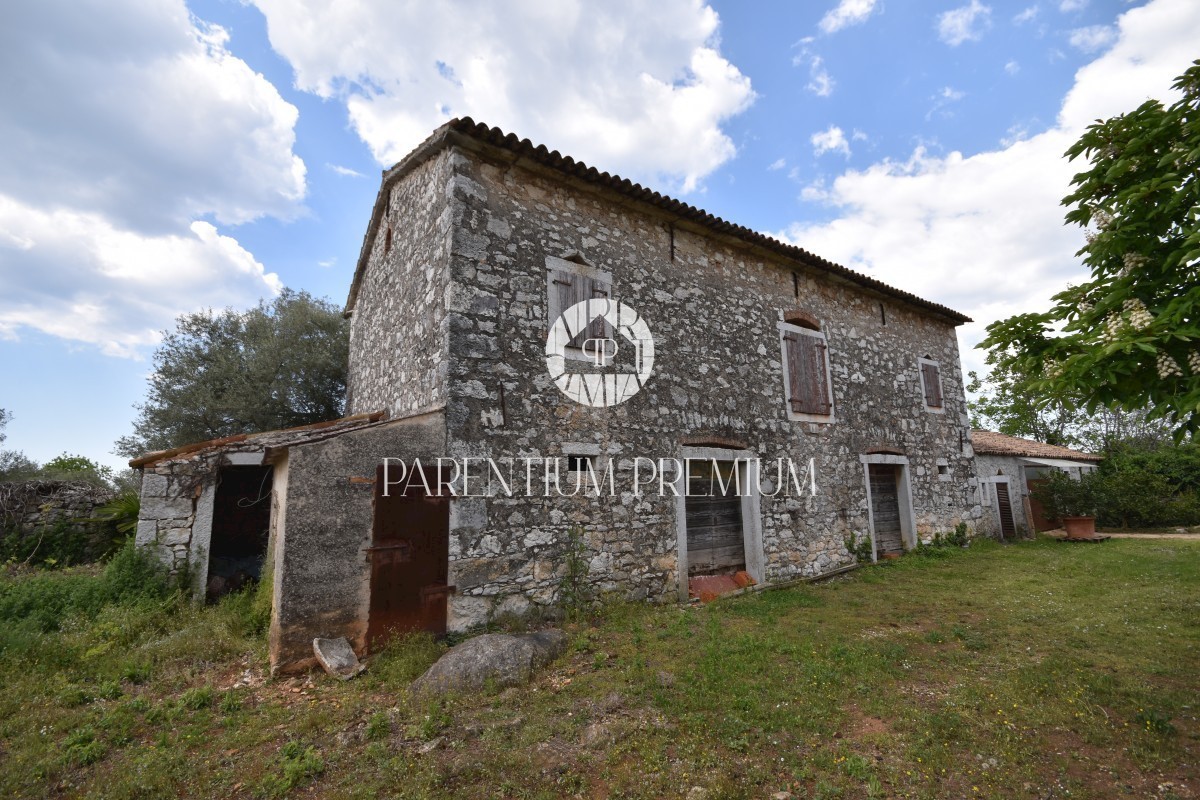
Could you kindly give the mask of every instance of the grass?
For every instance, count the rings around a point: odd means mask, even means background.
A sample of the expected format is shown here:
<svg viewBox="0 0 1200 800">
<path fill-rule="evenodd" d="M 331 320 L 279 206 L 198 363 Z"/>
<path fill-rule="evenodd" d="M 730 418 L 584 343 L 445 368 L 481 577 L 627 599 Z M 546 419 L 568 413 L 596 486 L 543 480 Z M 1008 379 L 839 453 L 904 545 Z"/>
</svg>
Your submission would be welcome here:
<svg viewBox="0 0 1200 800">
<path fill-rule="evenodd" d="M 700 786 L 709 798 L 773 795 L 828 798 L 1193 797 L 1200 788 L 1195 767 L 1200 751 L 1196 667 L 1200 660 L 1200 541 L 1118 540 L 1087 546 L 1040 541 L 1004 546 L 988 543 L 916 554 L 820 584 L 744 595 L 697 608 L 614 605 L 570 627 L 571 649 L 529 687 L 435 700 L 410 696 L 405 687 L 445 649 L 425 635 L 397 641 L 371 660 L 368 672 L 348 683 L 318 675 L 267 681 L 261 618 L 248 594 L 210 607 L 117 600 L 38 629 L 0 618 L 0 796 L 163 797 L 563 797 L 681 797 Z M 0 579 L 0 598 L 8 591 L 34 576 Z"/>
</svg>

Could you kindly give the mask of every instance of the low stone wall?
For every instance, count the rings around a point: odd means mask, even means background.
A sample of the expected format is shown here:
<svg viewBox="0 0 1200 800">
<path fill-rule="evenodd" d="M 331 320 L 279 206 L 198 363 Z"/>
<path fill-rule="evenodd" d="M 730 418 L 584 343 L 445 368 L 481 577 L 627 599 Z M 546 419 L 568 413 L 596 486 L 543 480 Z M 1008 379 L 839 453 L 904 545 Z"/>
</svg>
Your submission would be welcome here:
<svg viewBox="0 0 1200 800">
<path fill-rule="evenodd" d="M 94 560 L 107 552 L 109 543 L 104 526 L 84 521 L 95 517 L 98 509 L 116 497 L 112 489 L 81 481 L 32 480 L 0 484 L 0 552 L 3 556 L 40 561 L 52 553 L 42 547 L 48 545 L 46 534 L 54 532 L 65 533 L 77 541 L 78 561 Z"/>
</svg>

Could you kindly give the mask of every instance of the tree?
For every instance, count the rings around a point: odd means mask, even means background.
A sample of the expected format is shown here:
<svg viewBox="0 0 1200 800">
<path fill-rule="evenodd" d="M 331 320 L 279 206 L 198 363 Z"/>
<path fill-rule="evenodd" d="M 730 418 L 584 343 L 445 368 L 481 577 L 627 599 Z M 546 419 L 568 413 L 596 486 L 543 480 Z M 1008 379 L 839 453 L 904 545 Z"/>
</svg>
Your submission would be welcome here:
<svg viewBox="0 0 1200 800">
<path fill-rule="evenodd" d="M 10 482 L 24 480 L 34 476 L 39 470 L 39 465 L 20 451 L 0 449 L 0 482 Z M 0 408 L 0 445 L 7 439 L 4 429 L 12 417 L 12 413 Z"/>
<path fill-rule="evenodd" d="M 117 441 L 116 452 L 127 457 L 219 437 L 296 426 L 340 417 L 344 406 L 348 352 L 348 325 L 336 305 L 303 292 L 285 291 L 275 299 L 244 312 L 227 309 L 217 314 L 210 310 L 180 316 L 174 332 L 164 332 L 164 340 L 153 356 L 154 371 L 149 380 L 148 398 L 139 408 L 133 434 Z"/>
<path fill-rule="evenodd" d="M 1092 125 L 1066 154 L 1069 159 L 1086 158 L 1091 168 L 1076 175 L 1063 204 L 1072 208 L 1065 219 L 1086 228 L 1086 244 L 1078 253 L 1091 272 L 1089 281 L 1058 293 L 1049 312 L 1021 314 L 993 323 L 980 347 L 988 348 L 1005 368 L 1028 376 L 1039 405 L 1063 404 L 1066 408 L 1146 410 L 1148 420 L 1167 419 L 1178 440 L 1200 432 L 1200 216 L 1200 64 L 1198 60 L 1173 84 L 1183 97 L 1168 108 L 1152 99 L 1134 111 Z"/>
<path fill-rule="evenodd" d="M 988 356 L 988 363 L 995 365 L 984 379 L 972 370 L 967 388 L 977 398 L 967 400 L 972 426 L 1055 445 L 1081 449 L 1088 452 L 1110 455 L 1119 450 L 1149 451 L 1168 446 L 1171 440 L 1171 427 L 1165 419 L 1150 419 L 1148 410 L 1127 411 L 1101 408 L 1091 414 L 1052 397 L 1042 399 L 1032 387 L 1033 379 L 1027 375 L 1014 372 L 1010 358 L 997 357 L 994 352 Z"/>
</svg>

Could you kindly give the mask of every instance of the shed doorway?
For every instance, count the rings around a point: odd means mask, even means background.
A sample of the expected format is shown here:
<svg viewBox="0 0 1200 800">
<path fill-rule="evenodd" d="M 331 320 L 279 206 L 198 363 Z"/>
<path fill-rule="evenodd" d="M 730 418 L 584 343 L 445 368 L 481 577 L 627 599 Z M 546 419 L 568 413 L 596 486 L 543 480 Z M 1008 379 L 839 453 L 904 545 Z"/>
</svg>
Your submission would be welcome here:
<svg viewBox="0 0 1200 800">
<path fill-rule="evenodd" d="M 448 585 L 449 497 L 445 491 L 438 497 L 435 471 L 425 471 L 425 482 L 414 477 L 404 486 L 391 485 L 384 496 L 384 468 L 380 464 L 376 473 L 372 546 L 367 549 L 371 567 L 368 648 L 375 649 L 398 632 L 425 630 L 438 635 L 446 633 L 447 615 L 447 598 L 455 589 Z"/>
<path fill-rule="evenodd" d="M 206 584 L 206 599 L 212 601 L 260 579 L 268 545 L 271 513 L 272 466 L 227 466 L 220 469 L 214 500 Z"/>
</svg>

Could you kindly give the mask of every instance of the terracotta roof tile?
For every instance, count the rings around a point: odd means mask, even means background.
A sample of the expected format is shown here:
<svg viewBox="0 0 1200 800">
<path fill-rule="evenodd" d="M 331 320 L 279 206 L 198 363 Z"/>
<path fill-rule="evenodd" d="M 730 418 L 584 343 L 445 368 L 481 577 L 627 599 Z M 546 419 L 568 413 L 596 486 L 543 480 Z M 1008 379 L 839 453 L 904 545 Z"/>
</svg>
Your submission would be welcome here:
<svg viewBox="0 0 1200 800">
<path fill-rule="evenodd" d="M 466 117 L 452 120 L 439 127 L 420 145 L 383 175 L 383 180 L 363 244 L 346 305 L 347 316 L 353 311 L 370 252 L 370 246 L 380 225 L 391 185 L 441 149 L 450 145 L 474 143 L 476 150 L 480 145 L 507 151 L 519 159 L 545 166 L 571 177 L 607 188 L 634 200 L 654 206 L 677 218 L 689 221 L 717 233 L 735 237 L 750 245 L 766 249 L 806 267 L 835 276 L 935 314 L 957 325 L 972 321 L 969 317 L 945 306 L 919 297 L 815 255 L 801 248 L 715 216 L 703 210 L 612 174 L 603 172 L 545 147 Z"/>
<path fill-rule="evenodd" d="M 972 430 L 972 442 L 974 451 L 978 454 L 1060 459 L 1094 462 L 1102 460 L 1102 456 L 1044 443 L 985 430 Z"/>
</svg>

